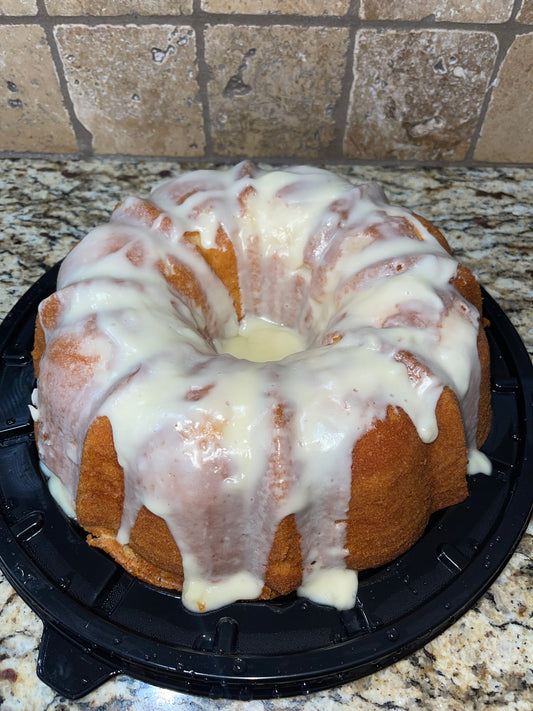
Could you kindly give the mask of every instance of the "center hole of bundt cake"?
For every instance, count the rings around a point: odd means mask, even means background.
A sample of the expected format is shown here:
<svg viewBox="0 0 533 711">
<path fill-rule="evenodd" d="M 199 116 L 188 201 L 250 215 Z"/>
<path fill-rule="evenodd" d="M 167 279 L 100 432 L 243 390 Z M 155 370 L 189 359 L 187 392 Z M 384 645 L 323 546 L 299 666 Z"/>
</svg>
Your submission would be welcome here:
<svg viewBox="0 0 533 711">
<path fill-rule="evenodd" d="M 247 316 L 240 322 L 238 331 L 215 341 L 215 346 L 218 352 L 230 354 L 238 358 L 256 362 L 278 361 L 287 356 L 306 349 L 306 342 L 302 335 L 295 329 L 275 323 L 263 318 L 254 316 Z"/>
</svg>

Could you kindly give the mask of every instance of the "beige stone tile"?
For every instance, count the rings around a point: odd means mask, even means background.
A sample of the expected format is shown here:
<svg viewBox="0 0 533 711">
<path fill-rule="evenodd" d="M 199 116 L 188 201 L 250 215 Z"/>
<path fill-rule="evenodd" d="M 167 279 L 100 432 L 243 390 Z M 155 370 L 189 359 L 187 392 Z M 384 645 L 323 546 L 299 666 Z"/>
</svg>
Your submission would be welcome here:
<svg viewBox="0 0 533 711">
<path fill-rule="evenodd" d="M 0 26 L 0 74 L 2 78 L 0 85 L 1 118 L 0 123 L 0 150 L 9 151 L 64 152 L 76 152 L 78 147 L 61 94 L 57 76 L 44 32 L 38 25 L 18 25 Z"/>
<path fill-rule="evenodd" d="M 134 13 L 140 15 L 178 15 L 192 12 L 193 0 L 115 0 L 111 2 L 107 0 L 45 0 L 46 10 L 52 15 L 60 15 L 71 16 L 82 15 L 109 16 Z"/>
<path fill-rule="evenodd" d="M 392 2 L 388 0 L 361 0 L 360 9 L 360 16 L 365 19 L 372 20 L 419 20 L 432 14 L 437 21 L 497 23 L 509 20 L 515 0 L 478 0 L 474 2 L 464 2 L 464 0 L 404 0 L 400 2 Z"/>
<path fill-rule="evenodd" d="M 357 34 L 354 58 L 354 76 L 344 148 L 346 157 L 369 159 L 436 160 L 463 160 L 470 145 L 493 67 L 498 47 L 497 38 L 490 32 L 438 30 L 388 31 L 362 30 Z"/>
<path fill-rule="evenodd" d="M 198 97 L 195 37 L 192 28 L 172 25 L 114 26 L 104 24 L 91 27 L 83 25 L 59 25 L 54 29 L 76 115 L 93 136 L 93 148 L 96 153 L 113 154 L 176 156 L 194 156 L 203 154 L 204 144 L 202 108 Z"/>
<path fill-rule="evenodd" d="M 37 14 L 37 7 L 36 0 L 0 0 L 0 15 L 17 16 L 29 16 Z"/>
<path fill-rule="evenodd" d="M 517 16 L 518 21 L 525 24 L 533 24 L 533 0 L 523 0 Z"/>
<path fill-rule="evenodd" d="M 202 0 L 201 6 L 204 11 L 213 13 L 273 14 L 297 14 L 307 16 L 334 15 L 344 15 L 348 12 L 350 4 L 349 0 Z"/>
<path fill-rule="evenodd" d="M 531 119 L 533 113 L 533 33 L 516 37 L 507 54 L 500 69 L 475 153 L 475 158 L 483 161 L 528 163 L 533 161 L 533 123 Z"/>
<path fill-rule="evenodd" d="M 345 28 L 310 27 L 306 28 L 274 25 L 259 27 L 221 25 L 206 28 L 206 57 L 211 77 L 208 87 L 214 153 L 227 156 L 268 156 L 313 158 L 322 155 L 335 136 L 335 111 L 340 95 L 345 63 L 348 32 Z"/>
</svg>

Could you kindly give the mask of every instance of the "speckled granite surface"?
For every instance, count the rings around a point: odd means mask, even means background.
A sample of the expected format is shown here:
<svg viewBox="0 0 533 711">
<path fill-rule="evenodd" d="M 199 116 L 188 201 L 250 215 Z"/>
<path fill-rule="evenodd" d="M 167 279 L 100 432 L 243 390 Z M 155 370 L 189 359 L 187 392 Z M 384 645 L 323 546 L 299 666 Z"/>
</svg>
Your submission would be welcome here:
<svg viewBox="0 0 533 711">
<path fill-rule="evenodd" d="M 6 711 L 82 710 L 99 709 L 114 711 L 161 709 L 251 711 L 296 711 L 385 708 L 390 709 L 531 709 L 533 705 L 533 528 L 531 524 L 506 568 L 486 594 L 460 620 L 425 647 L 387 669 L 333 690 L 283 700 L 236 702 L 201 699 L 161 689 L 119 676 L 77 702 L 64 700 L 37 679 L 35 669 L 42 624 L 0 574 L 0 707 Z M 517 328 L 529 352 L 533 355 L 533 170 L 513 168 L 461 169 L 395 169 L 360 166 L 336 170 L 354 175 L 359 181 L 374 180 L 383 183 L 389 198 L 425 215 L 442 228 L 459 258 L 474 271 Z M 0 320 L 30 285 L 67 252 L 90 228 L 106 219 L 117 201 L 128 194 L 146 195 L 153 184 L 179 169 L 173 163 L 104 161 L 18 161 L 1 161 Z"/>
</svg>

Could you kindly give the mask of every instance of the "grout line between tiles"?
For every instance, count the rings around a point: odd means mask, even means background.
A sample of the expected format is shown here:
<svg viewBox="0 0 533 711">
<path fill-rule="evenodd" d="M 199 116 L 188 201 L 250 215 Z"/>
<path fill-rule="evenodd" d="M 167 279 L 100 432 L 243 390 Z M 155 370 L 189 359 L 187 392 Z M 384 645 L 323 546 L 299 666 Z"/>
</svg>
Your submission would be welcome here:
<svg viewBox="0 0 533 711">
<path fill-rule="evenodd" d="M 516 18 L 522 5 L 522 0 L 514 0 L 514 3 L 510 18 L 507 22 L 503 23 L 498 27 L 498 31 L 494 32 L 498 41 L 498 50 L 491 77 L 489 79 L 482 103 L 479 113 L 477 122 L 473 132 L 471 142 L 465 158 L 473 161 L 476 149 L 481 135 L 496 83 L 503 64 L 510 48 L 518 35 L 526 33 L 516 32 L 516 24 L 520 27 L 525 27 L 531 32 L 531 26 L 516 23 Z"/>
<path fill-rule="evenodd" d="M 344 154 L 344 142 L 350 106 L 351 95 L 354 78 L 354 55 L 356 34 L 362 22 L 358 19 L 359 0 L 351 0 L 348 13 L 353 18 L 349 25 L 349 35 L 346 50 L 345 67 L 343 76 L 341 92 L 336 111 L 335 130 L 335 137 L 329 148 L 325 146 L 322 150 L 322 155 L 324 159 L 330 159 L 329 155 L 324 154 L 331 148 L 335 158 L 342 159 Z"/>
<path fill-rule="evenodd" d="M 123 154 L 98 154 L 84 155 L 80 153 L 57 153 L 0 151 L 0 160 L 22 160 L 26 159 L 64 161 L 74 160 L 97 161 L 117 161 L 137 163 L 150 163 L 159 162 L 171 164 L 210 165 L 233 165 L 236 161 L 234 157 L 220 156 L 154 156 Z M 462 169 L 467 168 L 473 170 L 519 168 L 529 169 L 533 167 L 533 162 L 522 163 L 512 162 L 493 162 L 489 161 L 465 160 L 453 162 L 445 161 L 427 161 L 384 159 L 358 159 L 341 157 L 337 158 L 328 156 L 324 158 L 306 158 L 305 162 L 310 165 L 321 166 L 325 165 L 338 166 L 373 166 L 397 169 L 401 168 L 421 170 L 436 168 L 449 169 Z M 289 158 L 285 156 L 259 156 L 253 156 L 253 162 L 277 165 L 296 165 L 302 162 L 302 158 Z"/>
<path fill-rule="evenodd" d="M 74 106 L 68 87 L 68 83 L 54 34 L 54 26 L 47 22 L 40 23 L 45 34 L 54 65 L 64 105 L 68 115 L 70 123 L 77 141 L 80 154 L 84 156 L 88 156 L 92 154 L 92 135 L 78 118 Z M 36 0 L 38 11 L 43 13 L 42 17 L 47 17 L 46 8 L 43 0 Z"/>
<path fill-rule="evenodd" d="M 196 44 L 196 59 L 198 67 L 198 74 L 197 76 L 199 97 L 202 105 L 203 128 L 205 145 L 205 154 L 209 156 L 213 154 L 213 142 L 211 128 L 211 119 L 208 90 L 209 74 L 209 69 L 206 58 L 205 49 L 205 25 L 195 28 Z M 200 6 L 200 0 L 194 0 L 193 5 L 193 9 Z"/>
</svg>

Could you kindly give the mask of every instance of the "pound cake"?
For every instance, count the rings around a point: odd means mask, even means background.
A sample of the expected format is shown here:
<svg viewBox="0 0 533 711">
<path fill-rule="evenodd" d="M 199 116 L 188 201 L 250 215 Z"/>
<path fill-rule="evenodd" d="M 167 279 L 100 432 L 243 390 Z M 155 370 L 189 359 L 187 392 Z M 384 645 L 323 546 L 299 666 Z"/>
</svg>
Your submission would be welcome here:
<svg viewBox="0 0 533 711">
<path fill-rule="evenodd" d="M 128 198 L 116 207 L 108 224 L 95 228 L 68 254 L 60 268 L 56 292 L 41 302 L 36 323 L 34 358 L 37 381 L 32 408 L 40 460 L 57 498 L 87 532 L 89 543 L 106 551 L 132 575 L 157 586 L 182 591 L 183 605 L 194 612 L 211 610 L 237 600 L 267 599 L 293 592 L 344 610 L 355 605 L 358 571 L 383 565 L 409 549 L 421 536 L 432 513 L 467 498 L 467 473 L 490 471 L 490 462 L 478 451 L 490 429 L 489 353 L 481 315 L 481 291 L 472 273 L 454 259 L 442 234 L 426 220 L 390 203 L 376 184 L 355 185 L 334 173 L 308 166 L 266 171 L 245 161 L 229 169 L 199 170 L 179 175 L 154 188 L 148 200 Z"/>
</svg>

